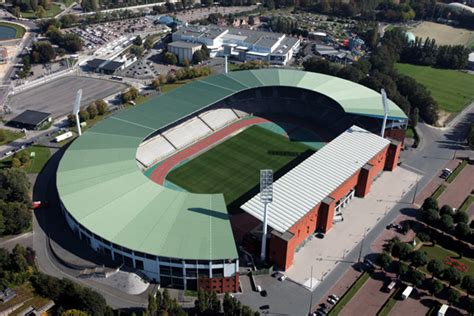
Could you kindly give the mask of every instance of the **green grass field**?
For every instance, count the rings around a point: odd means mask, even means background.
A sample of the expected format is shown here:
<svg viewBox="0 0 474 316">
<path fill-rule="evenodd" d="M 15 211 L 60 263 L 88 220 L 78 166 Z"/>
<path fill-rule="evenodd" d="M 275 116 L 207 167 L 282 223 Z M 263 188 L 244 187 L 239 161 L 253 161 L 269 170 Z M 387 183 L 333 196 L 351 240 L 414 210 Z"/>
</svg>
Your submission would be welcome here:
<svg viewBox="0 0 474 316">
<path fill-rule="evenodd" d="M 474 76 L 457 70 L 437 69 L 431 67 L 406 64 L 396 64 L 396 68 L 400 73 L 411 77 L 428 88 L 442 110 L 452 113 L 458 113 L 464 109 L 474 98 Z"/>
<path fill-rule="evenodd" d="M 45 13 L 45 18 L 50 18 L 55 16 L 61 12 L 61 7 L 59 4 L 53 3 L 50 8 L 51 9 L 45 10 L 46 14 Z M 36 12 L 30 11 L 28 12 L 21 12 L 21 16 L 24 18 L 31 19 L 36 19 L 37 17 Z"/>
<path fill-rule="evenodd" d="M 459 209 L 459 211 L 468 211 L 469 208 L 472 203 L 474 203 L 474 195 L 469 195 L 464 201 Z"/>
<path fill-rule="evenodd" d="M 39 173 L 42 169 L 49 159 L 51 155 L 50 149 L 42 146 L 34 145 L 23 150 L 31 154 L 31 152 L 35 152 L 35 156 L 30 158 L 30 162 L 23 166 L 24 170 L 28 173 Z M 7 168 L 11 167 L 11 162 L 14 156 L 12 155 L 0 161 L 0 168 Z"/>
<path fill-rule="evenodd" d="M 438 245 L 432 246 L 425 246 L 420 247 L 420 251 L 425 251 L 430 261 L 432 259 L 437 259 L 442 262 L 447 257 L 451 257 L 457 260 L 467 266 L 469 270 L 465 273 L 461 272 L 463 276 L 466 274 L 474 277 L 474 261 L 466 257 L 459 259 L 458 254 L 454 252 L 444 248 Z M 427 273 L 426 266 L 420 268 L 423 272 Z M 447 265 L 444 266 L 447 267 Z"/>
<path fill-rule="evenodd" d="M 0 129 L 1 130 L 3 135 L 1 140 L 0 141 L 0 145 L 4 145 L 11 142 L 12 141 L 22 137 L 25 134 L 21 133 L 14 132 L 8 129 Z"/>
<path fill-rule="evenodd" d="M 301 154 L 311 148 L 303 144 L 290 141 L 285 137 L 258 126 L 253 126 L 218 145 L 170 172 L 167 177 L 169 181 L 191 192 L 202 193 L 223 193 L 227 204 L 231 203 L 259 183 L 259 170 L 268 168 L 277 171 Z"/>
</svg>

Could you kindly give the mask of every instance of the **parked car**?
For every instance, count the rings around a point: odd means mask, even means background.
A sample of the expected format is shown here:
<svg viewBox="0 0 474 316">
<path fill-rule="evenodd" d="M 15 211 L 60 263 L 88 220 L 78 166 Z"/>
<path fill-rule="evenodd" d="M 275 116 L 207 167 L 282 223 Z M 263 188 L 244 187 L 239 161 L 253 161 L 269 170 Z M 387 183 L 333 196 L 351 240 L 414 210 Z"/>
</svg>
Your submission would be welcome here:
<svg viewBox="0 0 474 316">
<path fill-rule="evenodd" d="M 336 304 L 337 301 L 331 298 L 328 298 L 327 301 L 331 304 L 333 305 Z"/>
<path fill-rule="evenodd" d="M 328 297 L 336 301 L 339 301 L 340 298 L 335 294 L 332 294 Z"/>
<path fill-rule="evenodd" d="M 266 290 L 261 290 L 263 291 L 260 291 L 261 296 L 263 297 L 267 297 L 267 295 L 268 295 Z"/>
<path fill-rule="evenodd" d="M 264 304 L 266 305 L 263 305 L 259 307 L 261 311 L 262 310 L 268 310 L 269 309 L 269 305 L 268 304 Z"/>
<path fill-rule="evenodd" d="M 278 278 L 280 282 L 281 280 L 282 282 L 286 280 L 287 278 L 287 276 L 283 274 Z"/>
</svg>

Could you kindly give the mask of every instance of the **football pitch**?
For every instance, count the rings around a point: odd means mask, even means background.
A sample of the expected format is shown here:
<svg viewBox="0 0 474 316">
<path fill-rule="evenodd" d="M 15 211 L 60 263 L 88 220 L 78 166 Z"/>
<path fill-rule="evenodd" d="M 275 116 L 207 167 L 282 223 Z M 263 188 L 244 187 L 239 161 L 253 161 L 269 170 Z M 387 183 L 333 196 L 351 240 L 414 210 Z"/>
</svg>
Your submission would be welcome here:
<svg viewBox="0 0 474 316">
<path fill-rule="evenodd" d="M 167 176 L 167 180 L 191 192 L 200 193 L 224 193 L 225 200 L 228 205 L 257 185 L 259 181 L 259 169 L 272 169 L 274 173 L 308 150 L 314 152 L 313 148 L 298 142 L 292 142 L 283 136 L 258 126 L 251 126 L 233 137 L 228 139 L 170 172 Z"/>
</svg>

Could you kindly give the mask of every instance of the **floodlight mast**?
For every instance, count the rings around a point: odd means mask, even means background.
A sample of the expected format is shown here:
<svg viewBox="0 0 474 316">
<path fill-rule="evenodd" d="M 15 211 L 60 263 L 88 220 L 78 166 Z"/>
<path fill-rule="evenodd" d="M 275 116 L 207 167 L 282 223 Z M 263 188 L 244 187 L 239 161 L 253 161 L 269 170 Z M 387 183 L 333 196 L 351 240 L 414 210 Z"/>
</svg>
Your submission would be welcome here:
<svg viewBox="0 0 474 316">
<path fill-rule="evenodd" d="M 265 262 L 266 256 L 267 228 L 268 224 L 268 204 L 272 202 L 273 198 L 273 171 L 269 169 L 260 170 L 260 199 L 263 204 L 264 208 L 262 239 L 261 252 L 261 256 L 260 258 L 262 262 Z"/>
<path fill-rule="evenodd" d="M 227 55 L 223 56 L 225 57 L 225 74 L 229 73 L 228 72 L 228 56 Z"/>
<path fill-rule="evenodd" d="M 387 119 L 388 119 L 389 109 L 388 101 L 386 93 L 384 89 L 382 87 L 381 91 L 383 108 L 384 110 L 384 117 L 381 132 L 381 137 L 384 137 Z"/>
<path fill-rule="evenodd" d="M 80 136 L 82 135 L 80 122 L 79 115 L 80 106 L 82 94 L 82 89 L 80 89 L 77 91 L 75 103 L 74 105 L 73 112 L 75 116 L 78 134 Z"/>
</svg>

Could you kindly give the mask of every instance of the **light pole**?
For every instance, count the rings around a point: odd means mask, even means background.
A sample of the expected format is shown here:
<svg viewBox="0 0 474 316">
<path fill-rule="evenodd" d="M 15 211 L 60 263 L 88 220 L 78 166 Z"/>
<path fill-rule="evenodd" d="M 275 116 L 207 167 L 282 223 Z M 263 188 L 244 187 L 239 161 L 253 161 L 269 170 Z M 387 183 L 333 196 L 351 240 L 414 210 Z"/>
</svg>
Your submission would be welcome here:
<svg viewBox="0 0 474 316">
<path fill-rule="evenodd" d="M 312 307 L 313 297 L 312 298 L 313 293 L 312 289 L 313 273 L 313 266 L 311 266 L 310 283 L 310 302 L 308 315 L 312 316 L 311 315 L 312 311 Z"/>
<path fill-rule="evenodd" d="M 266 249 L 268 218 L 268 204 L 272 202 L 273 198 L 273 171 L 269 169 L 260 170 L 260 199 L 263 204 L 264 209 L 263 212 L 263 221 L 261 253 L 260 258 L 262 262 L 265 262 L 266 256 Z"/>
<path fill-rule="evenodd" d="M 74 115 L 75 115 L 77 130 L 79 136 L 83 135 L 82 134 L 81 131 L 81 127 L 80 123 L 79 114 L 80 105 L 82 94 L 82 89 L 79 89 L 77 92 L 76 98 L 73 110 Z"/>
<path fill-rule="evenodd" d="M 382 101 L 384 112 L 384 117 L 381 132 L 381 137 L 384 137 L 385 130 L 386 126 L 387 118 L 388 118 L 389 110 L 388 102 L 386 93 L 384 89 L 381 89 Z"/>
</svg>

